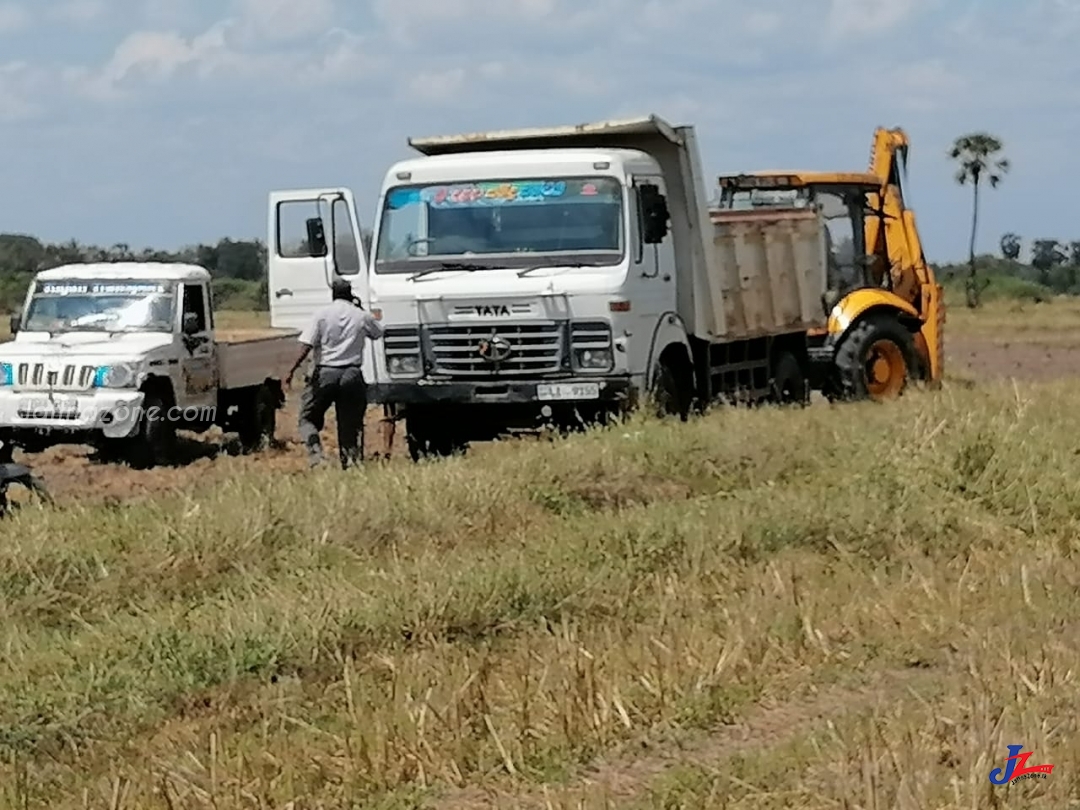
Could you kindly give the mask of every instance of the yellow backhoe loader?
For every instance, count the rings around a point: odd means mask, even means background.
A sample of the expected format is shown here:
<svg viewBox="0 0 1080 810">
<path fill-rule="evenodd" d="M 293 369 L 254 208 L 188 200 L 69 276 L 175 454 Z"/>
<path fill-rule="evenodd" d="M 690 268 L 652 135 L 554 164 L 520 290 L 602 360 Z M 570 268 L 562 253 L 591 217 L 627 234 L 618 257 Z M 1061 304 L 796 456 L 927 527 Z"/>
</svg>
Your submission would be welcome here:
<svg viewBox="0 0 1080 810">
<path fill-rule="evenodd" d="M 902 129 L 876 129 L 869 168 L 866 173 L 764 172 L 720 177 L 720 209 L 712 211 L 714 222 L 745 216 L 751 210 L 766 218 L 772 213 L 820 210 L 825 222 L 827 273 L 821 304 L 828 316 L 826 327 L 808 334 L 811 388 L 821 391 L 831 399 L 890 399 L 900 395 L 911 378 L 936 387 L 943 377 L 944 294 L 925 258 L 912 211 L 905 206 L 903 188 L 909 140 Z"/>
</svg>

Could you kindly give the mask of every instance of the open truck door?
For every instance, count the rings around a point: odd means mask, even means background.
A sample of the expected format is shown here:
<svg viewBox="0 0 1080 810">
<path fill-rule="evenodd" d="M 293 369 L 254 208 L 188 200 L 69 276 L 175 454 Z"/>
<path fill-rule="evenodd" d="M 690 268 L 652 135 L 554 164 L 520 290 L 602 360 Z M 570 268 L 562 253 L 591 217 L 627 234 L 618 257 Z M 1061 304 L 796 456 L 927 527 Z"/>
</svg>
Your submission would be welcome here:
<svg viewBox="0 0 1080 810">
<path fill-rule="evenodd" d="M 272 326 L 276 328 L 303 329 L 317 309 L 330 302 L 330 286 L 334 276 L 338 275 L 350 281 L 357 296 L 367 307 L 368 287 L 367 258 L 363 247 L 353 194 L 347 188 L 272 191 L 269 198 L 268 245 L 268 290 Z"/>
<path fill-rule="evenodd" d="M 365 308 L 370 310 L 368 265 L 353 193 L 346 187 L 276 191 L 269 194 L 268 229 L 268 292 L 272 327 L 303 330 L 309 323 L 315 312 L 331 301 L 330 286 L 335 274 L 348 280 Z M 371 344 L 367 343 L 364 364 L 368 382 L 372 381 L 375 367 Z"/>
</svg>

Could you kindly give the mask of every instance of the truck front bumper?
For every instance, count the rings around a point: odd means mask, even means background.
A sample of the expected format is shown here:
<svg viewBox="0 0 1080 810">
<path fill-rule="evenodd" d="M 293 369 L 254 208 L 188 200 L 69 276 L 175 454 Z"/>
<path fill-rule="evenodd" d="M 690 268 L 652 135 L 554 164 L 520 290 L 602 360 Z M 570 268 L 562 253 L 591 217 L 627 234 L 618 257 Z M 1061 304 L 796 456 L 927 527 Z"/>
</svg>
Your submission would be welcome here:
<svg viewBox="0 0 1080 810">
<path fill-rule="evenodd" d="M 16 391 L 11 388 L 0 389 L 0 431 L 15 435 L 23 432 L 85 434 L 98 433 L 107 438 L 125 438 L 134 431 L 140 419 L 144 394 L 138 391 L 98 390 L 91 393 L 63 393 L 43 391 Z"/>
<path fill-rule="evenodd" d="M 369 400 L 375 404 L 388 403 L 403 405 L 472 404 L 557 405 L 620 404 L 634 395 L 635 387 L 630 376 L 608 377 L 582 376 L 544 380 L 439 381 L 424 380 L 378 383 L 369 386 Z"/>
</svg>

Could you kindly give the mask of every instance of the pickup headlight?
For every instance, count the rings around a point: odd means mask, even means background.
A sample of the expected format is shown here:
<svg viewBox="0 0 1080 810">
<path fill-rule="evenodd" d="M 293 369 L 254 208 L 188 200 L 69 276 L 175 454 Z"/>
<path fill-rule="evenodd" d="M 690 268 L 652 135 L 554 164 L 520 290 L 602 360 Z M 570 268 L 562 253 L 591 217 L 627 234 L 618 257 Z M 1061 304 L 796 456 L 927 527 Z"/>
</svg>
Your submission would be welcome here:
<svg viewBox="0 0 1080 810">
<path fill-rule="evenodd" d="M 98 367 L 94 377 L 93 388 L 108 388 L 118 389 L 138 387 L 138 365 L 129 363 L 123 363 L 114 365 Z"/>
<path fill-rule="evenodd" d="M 14 385 L 14 369 L 11 363 L 0 363 L 0 387 L 6 387 Z"/>
<path fill-rule="evenodd" d="M 421 375 L 423 368 L 419 332 L 416 327 L 409 328 L 388 328 L 385 332 L 383 338 L 387 372 L 392 377 L 416 377 Z"/>
<path fill-rule="evenodd" d="M 598 321 L 594 322 L 573 322 L 571 330 L 572 367 L 577 371 L 596 372 L 610 371 L 614 366 L 614 357 L 611 327 L 607 322 Z"/>
</svg>

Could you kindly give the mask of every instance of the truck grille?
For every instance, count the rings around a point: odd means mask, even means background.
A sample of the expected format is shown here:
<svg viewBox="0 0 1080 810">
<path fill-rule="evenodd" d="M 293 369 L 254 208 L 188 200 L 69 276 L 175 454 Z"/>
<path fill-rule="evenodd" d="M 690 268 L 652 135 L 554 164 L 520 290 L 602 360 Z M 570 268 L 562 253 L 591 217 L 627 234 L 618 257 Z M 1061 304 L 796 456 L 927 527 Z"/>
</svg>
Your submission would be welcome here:
<svg viewBox="0 0 1080 810">
<path fill-rule="evenodd" d="M 16 376 L 16 384 L 21 387 L 50 388 L 57 390 L 86 390 L 91 388 L 96 370 L 94 366 L 85 365 L 67 364 L 51 371 L 42 363 L 21 363 L 17 365 Z"/>
<path fill-rule="evenodd" d="M 522 324 L 432 326 L 427 328 L 428 345 L 434 374 L 454 376 L 483 376 L 533 375 L 557 372 L 563 369 L 564 347 L 564 325 L 556 322 L 542 322 Z M 509 348 L 506 358 L 494 363 L 482 356 L 480 346 L 485 341 Z"/>
</svg>

